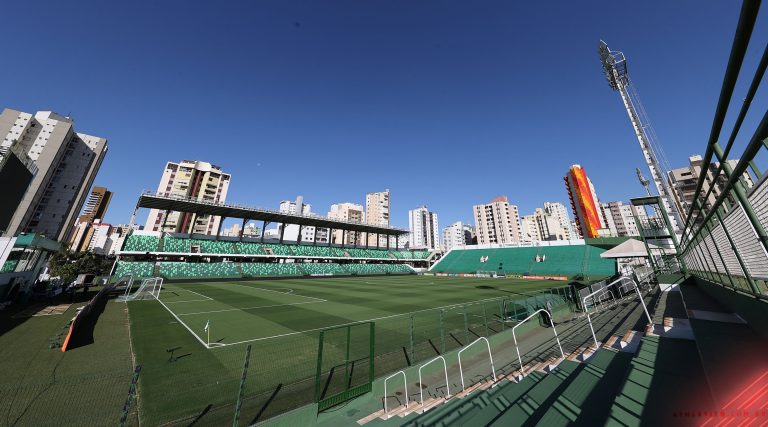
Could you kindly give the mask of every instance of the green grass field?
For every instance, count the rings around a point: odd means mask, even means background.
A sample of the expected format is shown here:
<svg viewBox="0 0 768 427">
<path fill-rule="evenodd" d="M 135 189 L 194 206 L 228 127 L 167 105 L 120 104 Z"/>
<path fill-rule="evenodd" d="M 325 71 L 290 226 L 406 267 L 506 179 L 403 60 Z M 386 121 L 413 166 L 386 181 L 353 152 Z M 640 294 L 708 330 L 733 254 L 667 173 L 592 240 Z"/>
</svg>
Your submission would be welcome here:
<svg viewBox="0 0 768 427">
<path fill-rule="evenodd" d="M 321 329 L 363 321 L 375 321 L 376 377 L 464 345 L 477 336 L 494 334 L 509 326 L 502 321 L 502 307 L 531 307 L 544 299 L 531 298 L 531 293 L 565 285 L 564 282 L 517 279 L 488 279 L 421 276 L 390 276 L 261 281 L 214 282 L 166 284 L 158 300 L 129 302 L 132 341 L 137 363 L 143 367 L 140 379 L 140 413 L 143 422 L 153 424 L 196 419 L 214 422 L 231 417 L 242 370 L 245 345 L 252 346 L 243 410 L 243 425 L 313 401 L 319 337 Z M 324 348 L 324 371 L 343 359 L 344 336 L 330 335 Z M 367 332 L 351 337 L 353 356 L 368 353 Z M 362 364 L 357 367 L 358 376 L 368 368 Z M 517 302 L 505 306 L 504 300 Z M 207 322 L 211 338 L 204 329 Z"/>
</svg>

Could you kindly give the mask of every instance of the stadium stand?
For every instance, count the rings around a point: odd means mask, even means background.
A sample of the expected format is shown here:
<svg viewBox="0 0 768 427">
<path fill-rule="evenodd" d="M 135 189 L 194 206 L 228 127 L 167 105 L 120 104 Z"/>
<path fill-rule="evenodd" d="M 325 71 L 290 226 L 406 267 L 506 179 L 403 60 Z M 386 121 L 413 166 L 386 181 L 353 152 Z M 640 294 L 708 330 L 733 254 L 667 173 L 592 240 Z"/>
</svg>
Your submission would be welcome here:
<svg viewBox="0 0 768 427">
<path fill-rule="evenodd" d="M 131 234 L 126 239 L 123 249 L 124 251 L 139 252 L 157 252 L 159 247 L 160 240 L 159 237 L 153 236 Z"/>
<path fill-rule="evenodd" d="M 190 239 L 190 244 L 193 249 L 198 246 L 199 250 L 192 250 L 192 252 L 219 254 L 231 254 L 235 253 L 233 242 L 225 241 L 220 241 L 200 239 Z"/>
<path fill-rule="evenodd" d="M 268 277 L 291 276 L 299 276 L 303 275 L 296 263 L 242 263 L 241 268 L 244 276 L 249 277 Z"/>
<path fill-rule="evenodd" d="M 170 279 L 199 278 L 217 278 L 242 277 L 234 263 L 198 263 L 176 262 L 158 262 L 160 276 Z"/>
<path fill-rule="evenodd" d="M 118 261 L 113 277 L 118 278 L 131 274 L 136 278 L 151 277 L 153 276 L 153 262 L 138 262 Z"/>
<path fill-rule="evenodd" d="M 339 257 L 344 255 L 341 253 L 334 248 L 325 246 L 294 245 L 293 245 L 291 249 L 294 254 L 298 256 L 328 257 Z"/>
<path fill-rule="evenodd" d="M 404 264 L 381 264 L 384 272 L 391 274 L 411 274 L 415 272 L 408 266 Z"/>
<path fill-rule="evenodd" d="M 163 252 L 180 253 L 189 253 L 191 250 L 191 240 L 184 238 L 179 238 L 168 236 L 163 237 Z"/>
<path fill-rule="evenodd" d="M 499 266 L 504 274 L 570 276 L 586 273 L 591 276 L 609 276 L 616 273 L 616 265 L 614 260 L 599 258 L 604 249 L 585 245 L 571 245 L 569 246 L 548 246 L 482 249 L 455 249 L 451 251 L 432 267 L 429 271 L 443 273 L 473 273 L 479 271 L 499 271 Z M 584 273 L 581 268 L 586 264 L 588 269 Z M 586 256 L 588 262 L 583 263 Z"/>
<path fill-rule="evenodd" d="M 307 275 L 348 275 L 351 273 L 341 265 L 337 263 L 304 263 L 300 265 L 300 269 L 304 271 Z"/>
<path fill-rule="evenodd" d="M 263 245 L 261 243 L 249 242 L 234 242 L 235 248 L 235 252 L 241 254 L 258 255 L 262 255 L 266 253 L 262 249 Z"/>
<path fill-rule="evenodd" d="M 262 245 L 263 249 L 267 249 L 270 251 L 265 251 L 265 253 L 270 254 L 269 252 L 271 251 L 271 254 L 276 255 L 293 256 L 294 255 L 291 249 L 290 245 L 266 243 Z"/>
<path fill-rule="evenodd" d="M 385 273 L 384 269 L 381 264 L 349 264 L 346 266 L 352 274 L 364 275 L 383 274 Z"/>
<path fill-rule="evenodd" d="M 9 260 L 4 263 L 0 269 L 0 273 L 11 272 L 15 270 L 17 263 L 18 265 L 18 260 Z"/>
</svg>

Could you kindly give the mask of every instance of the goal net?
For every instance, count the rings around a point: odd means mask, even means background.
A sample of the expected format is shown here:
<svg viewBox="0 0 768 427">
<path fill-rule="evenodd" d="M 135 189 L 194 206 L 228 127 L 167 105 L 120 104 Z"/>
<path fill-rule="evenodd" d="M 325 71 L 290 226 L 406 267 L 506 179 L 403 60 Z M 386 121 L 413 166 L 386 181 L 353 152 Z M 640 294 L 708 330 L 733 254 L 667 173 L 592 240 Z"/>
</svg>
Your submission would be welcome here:
<svg viewBox="0 0 768 427">
<path fill-rule="evenodd" d="M 132 288 L 127 288 L 125 295 L 118 297 L 117 302 L 123 302 L 139 300 L 143 300 L 158 299 L 163 285 L 163 279 L 159 277 L 144 279 L 138 289 L 134 293 L 129 293 Z"/>
</svg>

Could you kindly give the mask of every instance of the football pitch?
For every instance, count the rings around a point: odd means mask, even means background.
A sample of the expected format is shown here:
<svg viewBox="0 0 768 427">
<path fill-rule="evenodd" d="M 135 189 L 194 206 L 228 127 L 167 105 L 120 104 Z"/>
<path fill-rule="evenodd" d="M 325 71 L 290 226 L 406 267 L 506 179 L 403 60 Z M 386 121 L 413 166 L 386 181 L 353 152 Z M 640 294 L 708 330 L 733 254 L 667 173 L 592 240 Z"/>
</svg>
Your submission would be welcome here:
<svg viewBox="0 0 768 427">
<path fill-rule="evenodd" d="M 140 412 L 144 422 L 155 424 L 193 418 L 207 407 L 208 418 L 220 407 L 222 413 L 231 414 L 242 372 L 245 347 L 250 344 L 251 350 L 243 413 L 254 415 L 256 420 L 311 402 L 314 398 L 320 332 L 328 328 L 371 321 L 375 326 L 375 376 L 398 369 L 461 346 L 481 335 L 486 336 L 510 327 L 502 312 L 510 307 L 506 301 L 518 301 L 516 305 L 535 304 L 535 295 L 551 288 L 566 286 L 566 282 L 544 280 L 411 276 L 404 276 L 201 282 L 165 284 L 157 300 L 129 302 L 132 344 L 136 360 L 143 367 L 139 382 Z M 327 345 L 324 351 L 331 357 L 340 352 L 339 345 Z M 367 353 L 368 344 L 353 341 L 354 351 Z"/>
<path fill-rule="evenodd" d="M 484 279 L 419 276 L 384 277 L 236 282 L 217 282 L 170 284 L 164 286 L 159 299 L 162 306 L 203 346 L 209 348 L 227 346 L 313 332 L 326 328 L 362 321 L 383 321 L 403 314 L 482 302 L 508 296 L 516 296 L 555 286 L 559 282 L 516 279 Z"/>
</svg>

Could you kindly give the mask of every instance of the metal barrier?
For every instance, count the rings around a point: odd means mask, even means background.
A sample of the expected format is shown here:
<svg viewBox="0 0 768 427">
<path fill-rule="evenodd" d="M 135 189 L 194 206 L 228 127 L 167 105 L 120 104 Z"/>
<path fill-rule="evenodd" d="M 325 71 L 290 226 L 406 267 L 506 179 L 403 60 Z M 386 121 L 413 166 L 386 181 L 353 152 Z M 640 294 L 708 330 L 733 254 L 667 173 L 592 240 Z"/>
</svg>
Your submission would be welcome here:
<svg viewBox="0 0 768 427">
<path fill-rule="evenodd" d="M 461 353 L 476 343 L 480 341 L 485 341 L 488 351 L 491 364 L 493 378 L 495 383 L 497 380 L 495 373 L 495 368 L 493 360 L 489 342 L 487 338 L 483 337 L 480 337 L 474 341 L 466 346 L 458 352 L 458 357 L 460 372 L 462 387 L 462 391 L 465 391 L 465 386 L 462 367 L 461 360 Z"/>
<path fill-rule="evenodd" d="M 516 328 L 517 328 L 536 315 L 541 312 L 545 312 L 549 317 L 554 333 L 557 342 L 561 353 L 562 357 L 565 357 L 561 344 L 558 337 L 553 319 L 551 314 L 545 309 L 539 309 L 518 324 L 514 326 L 512 330 L 513 338 L 515 345 L 520 365 L 521 376 L 524 375 L 523 365 L 515 332 Z"/>
<path fill-rule="evenodd" d="M 438 356 L 434 358 L 421 366 L 420 366 L 418 371 L 419 375 L 420 400 L 421 407 L 424 403 L 423 398 L 423 389 L 422 376 L 421 372 L 424 367 L 438 360 L 439 359 L 443 361 L 445 376 L 447 395 L 446 397 L 450 397 L 450 392 L 447 371 L 447 364 L 443 356 Z"/>
<path fill-rule="evenodd" d="M 392 378 L 399 375 L 397 374 L 402 374 L 404 381 L 404 385 L 403 385 L 405 392 L 405 405 L 407 409 L 409 400 L 407 388 L 407 377 L 404 371 L 401 370 L 385 378 L 384 383 L 384 405 L 385 415 L 389 414 L 388 413 L 387 400 L 387 381 Z"/>
<path fill-rule="evenodd" d="M 591 317 L 588 308 L 587 303 L 587 299 L 591 298 L 598 294 L 608 292 L 613 296 L 615 302 L 616 299 L 615 296 L 611 290 L 606 288 L 602 288 L 587 295 L 582 299 L 582 304 L 586 313 L 588 321 L 593 338 L 595 345 L 595 350 L 599 347 L 591 320 Z"/>
</svg>

